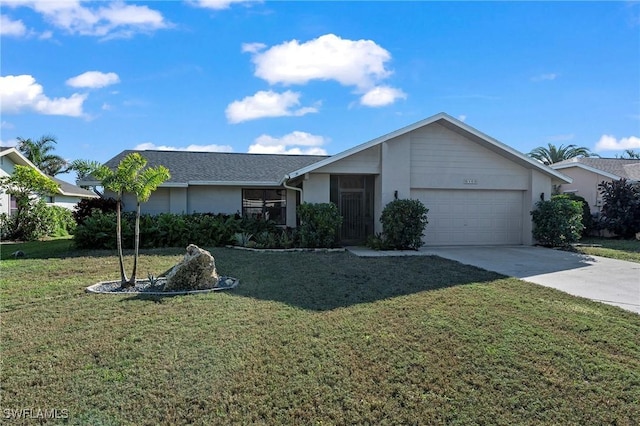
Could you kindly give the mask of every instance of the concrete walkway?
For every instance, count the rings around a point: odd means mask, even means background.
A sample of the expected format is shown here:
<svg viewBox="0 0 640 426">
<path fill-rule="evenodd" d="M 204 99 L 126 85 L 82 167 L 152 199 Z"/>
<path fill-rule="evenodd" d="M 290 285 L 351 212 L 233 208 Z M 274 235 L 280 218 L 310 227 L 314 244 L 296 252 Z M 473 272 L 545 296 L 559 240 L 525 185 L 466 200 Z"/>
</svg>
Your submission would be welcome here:
<svg viewBox="0 0 640 426">
<path fill-rule="evenodd" d="M 374 257 L 379 256 L 414 256 L 435 255 L 492 271 L 563 291 L 570 294 L 613 305 L 640 314 L 640 264 L 631 262 L 531 246 L 476 246 L 472 247 L 424 247 L 417 251 L 376 251 L 362 247 L 350 247 L 346 249 L 358 256 Z"/>
</svg>

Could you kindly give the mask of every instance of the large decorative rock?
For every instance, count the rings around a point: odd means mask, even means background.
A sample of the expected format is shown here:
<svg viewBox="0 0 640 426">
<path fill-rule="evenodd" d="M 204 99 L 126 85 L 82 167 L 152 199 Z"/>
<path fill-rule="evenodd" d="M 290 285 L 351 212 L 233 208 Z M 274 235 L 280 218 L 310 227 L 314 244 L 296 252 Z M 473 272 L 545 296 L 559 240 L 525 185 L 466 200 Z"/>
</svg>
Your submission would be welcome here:
<svg viewBox="0 0 640 426">
<path fill-rule="evenodd" d="M 187 247 L 187 253 L 182 261 L 175 266 L 167 275 L 164 291 L 193 290 L 202 290 L 214 288 L 218 285 L 219 277 L 216 270 L 214 257 L 207 251 L 202 249 L 192 244 Z"/>
</svg>

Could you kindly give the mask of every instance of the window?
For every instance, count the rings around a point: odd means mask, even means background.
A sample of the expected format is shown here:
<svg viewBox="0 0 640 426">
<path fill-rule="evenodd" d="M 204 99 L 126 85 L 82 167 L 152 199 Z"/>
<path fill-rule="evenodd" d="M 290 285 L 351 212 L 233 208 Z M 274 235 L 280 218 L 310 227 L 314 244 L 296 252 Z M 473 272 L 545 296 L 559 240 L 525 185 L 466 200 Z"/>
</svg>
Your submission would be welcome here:
<svg viewBox="0 0 640 426">
<path fill-rule="evenodd" d="M 16 200 L 15 196 L 11 195 L 10 198 L 10 208 L 9 215 L 12 216 L 16 214 L 18 209 L 17 202 L 17 198 Z"/>
<path fill-rule="evenodd" d="M 286 189 L 243 189 L 242 214 L 257 219 L 266 220 L 270 220 L 279 225 L 286 225 Z"/>
</svg>

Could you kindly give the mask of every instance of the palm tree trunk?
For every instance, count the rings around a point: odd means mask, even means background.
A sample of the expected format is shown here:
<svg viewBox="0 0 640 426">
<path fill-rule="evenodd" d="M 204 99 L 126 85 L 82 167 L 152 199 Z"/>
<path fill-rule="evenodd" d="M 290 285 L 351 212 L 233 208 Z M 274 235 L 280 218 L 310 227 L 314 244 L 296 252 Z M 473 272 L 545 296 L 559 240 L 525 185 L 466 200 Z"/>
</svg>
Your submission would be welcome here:
<svg viewBox="0 0 640 426">
<path fill-rule="evenodd" d="M 122 246 L 122 236 L 121 213 L 121 201 L 119 198 L 116 205 L 117 219 L 117 230 L 116 228 L 117 247 L 119 258 L 119 263 L 121 279 L 121 286 L 126 289 L 128 280 L 127 278 L 124 265 L 124 258 Z"/>
<path fill-rule="evenodd" d="M 140 219 L 141 205 L 138 201 L 137 206 L 135 226 L 134 252 L 134 261 L 132 275 L 129 281 L 129 286 L 135 286 L 137 272 L 137 268 L 139 253 L 139 247 Z"/>
</svg>

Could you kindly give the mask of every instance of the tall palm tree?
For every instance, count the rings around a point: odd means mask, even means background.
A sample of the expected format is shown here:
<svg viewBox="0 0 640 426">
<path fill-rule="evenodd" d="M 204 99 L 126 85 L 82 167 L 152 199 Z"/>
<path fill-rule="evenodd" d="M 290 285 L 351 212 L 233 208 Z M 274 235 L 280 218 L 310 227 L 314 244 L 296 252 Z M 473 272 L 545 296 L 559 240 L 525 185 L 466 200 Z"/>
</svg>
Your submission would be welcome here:
<svg viewBox="0 0 640 426">
<path fill-rule="evenodd" d="M 131 187 L 132 191 L 136 196 L 137 205 L 136 210 L 135 232 L 134 263 L 131 277 L 129 283 L 131 285 L 135 285 L 139 253 L 140 215 L 141 217 L 141 203 L 148 201 L 152 192 L 156 190 L 159 185 L 171 177 L 169 171 L 165 166 L 158 166 L 156 167 L 149 167 L 137 173 Z M 143 168 L 147 162 L 145 158 Z"/>
<path fill-rule="evenodd" d="M 55 148 L 54 146 L 57 142 L 54 136 L 46 135 L 35 141 L 31 139 L 25 139 L 18 137 L 18 142 L 17 149 L 39 169 L 47 175 L 54 176 L 58 174 L 67 172 L 68 162 L 61 157 L 52 153 Z"/>
<path fill-rule="evenodd" d="M 558 162 L 577 157 L 598 157 L 598 155 L 593 153 L 586 147 L 578 147 L 574 144 L 557 147 L 549 142 L 548 147 L 537 147 L 527 154 L 528 156 L 541 162 L 546 165 L 550 165 Z"/>
<path fill-rule="evenodd" d="M 169 170 L 163 166 L 145 168 L 148 161 L 138 153 L 132 153 L 122 159 L 114 171 L 104 166 L 94 172 L 95 176 L 100 180 L 104 188 L 116 194 L 116 234 L 122 288 L 134 286 L 136 278 L 139 249 L 139 238 L 140 204 L 148 200 L 152 192 L 162 183 L 170 177 Z M 122 227 L 121 210 L 123 193 L 132 193 L 136 196 L 137 204 L 135 230 L 135 247 L 133 271 L 130 280 L 126 275 L 122 245 Z"/>
</svg>

